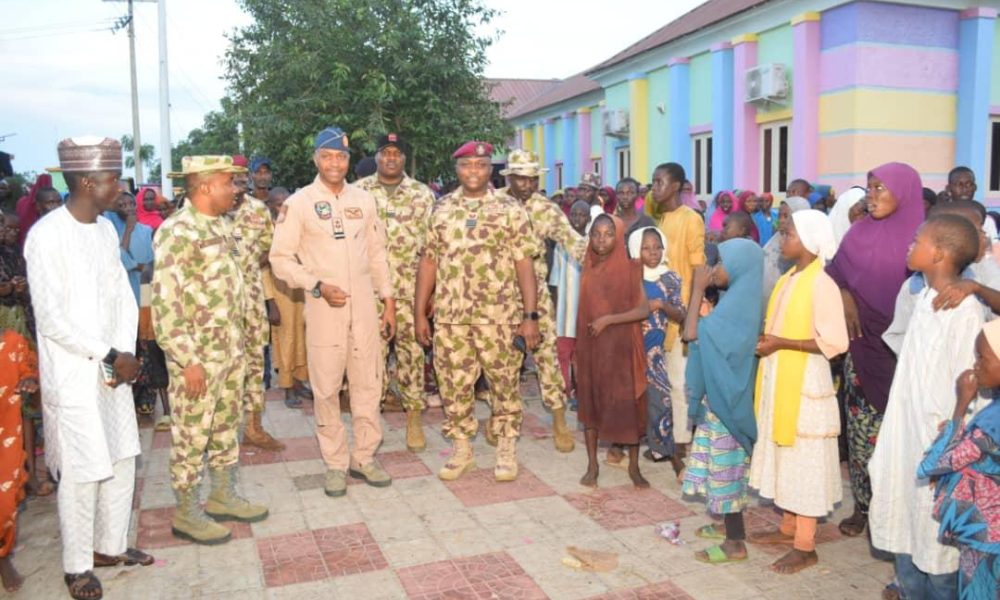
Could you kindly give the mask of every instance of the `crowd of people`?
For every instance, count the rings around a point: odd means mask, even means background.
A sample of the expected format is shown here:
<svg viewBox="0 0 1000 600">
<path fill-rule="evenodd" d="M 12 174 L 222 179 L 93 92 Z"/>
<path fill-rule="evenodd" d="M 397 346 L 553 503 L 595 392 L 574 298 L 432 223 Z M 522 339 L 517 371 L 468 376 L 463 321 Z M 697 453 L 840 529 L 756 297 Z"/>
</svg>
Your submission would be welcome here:
<svg viewBox="0 0 1000 600">
<path fill-rule="evenodd" d="M 422 416 L 439 391 L 452 450 L 437 476 L 452 481 L 477 468 L 475 400 L 486 400 L 491 413 L 482 433 L 495 448 L 494 479 L 504 483 L 518 478 L 517 444 L 524 410 L 518 379 L 528 365 L 535 369 L 556 452 L 575 450 L 566 410 L 576 411 L 589 459 L 579 483 L 597 488 L 602 465 L 625 468 L 636 489 L 649 488 L 640 463 L 669 461 L 685 496 L 704 499 L 711 519 L 695 535 L 716 542 L 694 557 L 711 565 L 747 560 L 747 542 L 788 547 L 771 569 L 785 575 L 817 565 L 816 527 L 843 499 L 840 462 L 847 461 L 855 512 L 838 524 L 844 536 L 871 534 L 872 546 L 894 555 L 896 575 L 886 592 L 899 598 L 994 598 L 1000 571 L 1000 405 L 993 402 L 1000 376 L 1000 256 L 993 256 L 997 217 L 976 201 L 973 171 L 958 166 L 941 194 L 922 187 L 920 174 L 902 162 L 873 167 L 864 183 L 836 196 L 830 187 L 794 179 L 783 198 L 737 189 L 697 198 L 681 164 L 659 164 L 647 186 L 629 177 L 603 188 L 598 174 L 586 172 L 577 186 L 546 195 L 538 183 L 545 171 L 533 153 L 516 149 L 507 156 L 504 188 L 493 185 L 492 145 L 472 140 L 454 152 L 456 183 L 444 195 L 405 173 L 412 147 L 395 132 L 379 137 L 371 171 L 349 183 L 351 146 L 344 131 L 331 126 L 314 137 L 315 180 L 294 190 L 274 185 L 272 160 L 223 155 L 183 157 L 181 201 L 168 201 L 154 185 L 133 193 L 121 182 L 122 147 L 109 138 L 67 138 L 56 149 L 69 192 L 65 201 L 45 174 L 3 219 L 0 253 L 0 428 L 5 437 L 0 453 L 0 577 L 9 591 L 23 581 L 11 562 L 19 504 L 27 494 L 57 493 L 66 587 L 72 597 L 93 600 L 104 593 L 94 567 L 153 564 L 153 556 L 127 545 L 141 419 L 146 419 L 171 436 L 169 474 L 177 505 L 172 522 L 173 535 L 204 545 L 230 540 L 228 521 L 259 522 L 270 513 L 238 491 L 240 443 L 275 452 L 284 446 L 263 428 L 264 396 L 273 370 L 290 409 L 312 402 L 328 497 L 345 496 L 349 476 L 381 488 L 393 482 L 376 457 L 382 440 L 381 412 L 393 395 L 406 413 L 406 448 L 418 453 L 427 447 Z M 747 535 L 743 514 L 753 490 L 784 513 L 779 529 Z M 35 466 L 36 434 L 42 430 L 47 468 Z M 211 490 L 202 505 L 200 488 L 206 470 Z M 350 407 L 350 428 L 341 417 L 342 399 Z"/>
</svg>

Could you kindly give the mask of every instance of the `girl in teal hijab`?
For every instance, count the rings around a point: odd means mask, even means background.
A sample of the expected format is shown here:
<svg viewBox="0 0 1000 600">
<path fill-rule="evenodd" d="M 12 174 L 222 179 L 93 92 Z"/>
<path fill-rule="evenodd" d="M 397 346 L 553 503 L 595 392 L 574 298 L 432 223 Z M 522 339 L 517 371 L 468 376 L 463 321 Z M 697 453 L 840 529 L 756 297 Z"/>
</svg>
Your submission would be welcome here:
<svg viewBox="0 0 1000 600">
<path fill-rule="evenodd" d="M 748 239 L 738 238 L 719 244 L 720 263 L 713 268 L 702 267 L 695 271 L 691 301 L 684 332 L 685 341 L 689 341 L 689 356 L 686 371 L 691 420 L 697 424 L 688 466 L 682 489 L 684 494 L 704 496 L 710 513 L 724 516 L 725 531 L 714 525 L 703 526 L 696 533 L 699 537 L 722 540 L 721 544 L 696 553 L 697 560 L 714 564 L 747 560 L 742 512 L 748 503 L 749 456 L 757 435 L 753 398 L 757 361 L 754 350 L 762 327 L 762 302 L 763 252 L 759 245 Z M 697 309 L 709 285 L 727 290 L 710 315 L 699 318 Z"/>
</svg>

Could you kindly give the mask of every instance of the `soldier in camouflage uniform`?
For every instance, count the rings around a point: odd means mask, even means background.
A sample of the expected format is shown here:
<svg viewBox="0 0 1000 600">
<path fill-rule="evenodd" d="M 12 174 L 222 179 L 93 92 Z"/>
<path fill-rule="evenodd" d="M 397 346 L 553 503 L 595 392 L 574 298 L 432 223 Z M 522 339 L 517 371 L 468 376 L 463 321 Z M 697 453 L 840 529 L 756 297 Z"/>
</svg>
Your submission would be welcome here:
<svg viewBox="0 0 1000 600">
<path fill-rule="evenodd" d="M 414 337 L 414 320 L 413 307 L 419 254 L 425 240 L 435 197 L 427 186 L 407 176 L 404 170 L 409 150 L 409 144 L 397 134 L 392 133 L 378 138 L 376 158 L 377 173 L 356 182 L 358 187 L 369 192 L 375 198 L 378 214 L 385 225 L 389 268 L 393 274 L 394 294 L 396 302 L 397 333 L 394 344 L 401 401 L 407 416 L 406 444 L 409 450 L 416 452 L 423 450 L 426 444 L 421 422 L 421 414 L 426 406 L 424 390 L 424 349 Z"/>
<path fill-rule="evenodd" d="M 235 491 L 239 456 L 238 434 L 246 371 L 244 317 L 248 308 L 243 259 L 245 250 L 235 237 L 231 222 L 222 216 L 232 208 L 237 190 L 232 180 L 234 173 L 241 171 L 228 156 L 197 156 L 182 158 L 183 171 L 168 176 L 186 179 L 188 204 L 165 221 L 155 234 L 152 315 L 157 341 L 166 355 L 170 379 L 172 446 L 170 460 L 171 483 L 177 499 L 177 508 L 172 524 L 173 535 L 208 545 L 228 541 L 231 531 L 207 517 L 205 512 L 219 520 L 261 521 L 269 515 L 266 507 L 251 504 Z M 200 482 L 206 454 L 213 487 L 203 512 L 199 500 Z"/>
<path fill-rule="evenodd" d="M 249 177 L 245 172 L 234 175 L 234 182 L 238 188 L 235 207 L 227 214 L 233 225 L 233 234 L 245 251 L 239 255 L 248 302 L 245 320 L 246 349 L 245 354 L 247 365 L 243 401 L 245 416 L 244 444 L 272 451 L 282 451 L 286 446 L 274 438 L 263 429 L 262 418 L 265 406 L 264 397 L 264 352 L 269 340 L 270 329 L 265 306 L 264 270 L 268 263 L 268 255 L 273 239 L 273 225 L 266 205 L 249 194 Z M 234 165 L 245 168 L 246 158 L 241 156 L 234 156 Z"/>
<path fill-rule="evenodd" d="M 430 345 L 430 329 L 426 310 L 431 297 L 435 293 L 434 357 L 447 417 L 443 433 L 453 440 L 454 452 L 438 474 L 442 480 L 453 480 L 476 467 L 469 438 L 474 436 L 479 425 L 473 413 L 474 401 L 473 385 L 481 371 L 490 382 L 492 416 L 488 426 L 499 439 L 494 474 L 497 481 L 513 481 L 517 475 L 516 443 L 523 414 L 518 373 L 524 355 L 515 347 L 514 338 L 522 335 L 528 349 L 536 348 L 539 336 L 536 307 L 536 281 L 531 259 L 541 251 L 533 237 L 526 212 L 513 198 L 489 190 L 492 147 L 484 142 L 469 142 L 452 154 L 457 160 L 456 171 L 461 187 L 436 203 L 418 271 L 415 314 L 417 340 L 426 345 Z"/>
<path fill-rule="evenodd" d="M 508 187 L 501 190 L 521 203 L 527 211 L 537 245 L 543 248 L 546 240 L 551 240 L 565 249 L 581 262 L 586 251 L 587 240 L 575 231 L 561 209 L 553 202 L 538 193 L 539 176 L 547 170 L 539 168 L 537 156 L 530 152 L 515 150 L 508 156 L 507 169 L 500 172 L 507 177 Z M 567 427 L 565 418 L 566 402 L 565 384 L 558 366 L 556 347 L 557 336 L 553 302 L 548 287 L 548 271 L 544 254 L 534 256 L 534 271 L 537 279 L 539 324 L 541 341 L 533 356 L 538 369 L 538 376 L 543 403 L 552 411 L 554 447 L 561 452 L 572 452 L 574 445 L 572 434 Z"/>
</svg>

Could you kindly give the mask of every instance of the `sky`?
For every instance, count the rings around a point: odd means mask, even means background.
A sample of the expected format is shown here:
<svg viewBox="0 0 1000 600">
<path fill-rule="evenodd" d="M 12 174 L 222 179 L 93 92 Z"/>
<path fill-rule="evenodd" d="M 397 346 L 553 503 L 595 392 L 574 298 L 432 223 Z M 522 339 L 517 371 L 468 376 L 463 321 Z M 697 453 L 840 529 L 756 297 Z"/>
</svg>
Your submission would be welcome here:
<svg viewBox="0 0 1000 600">
<path fill-rule="evenodd" d="M 132 131 L 128 39 L 125 29 L 112 33 L 113 23 L 128 12 L 125 1 L 91 0 L 0 0 L 0 10 L 5 17 L 0 27 L 0 56 L 6 79 L 0 113 L 0 149 L 13 155 L 16 172 L 38 172 L 57 163 L 55 147 L 60 138 L 87 134 L 104 135 L 117 138 Z M 498 0 L 484 0 L 502 13 L 489 25 L 500 37 L 488 52 L 490 63 L 485 74 L 489 77 L 530 78 L 565 78 L 596 64 L 695 7 L 704 0 Z M 235 0 L 166 0 L 170 104 L 170 138 L 175 144 L 191 130 L 201 125 L 204 114 L 217 108 L 226 91 L 222 59 L 228 44 L 227 34 L 251 21 Z M 160 146 L 157 8 L 155 2 L 137 0 L 134 5 L 140 130 L 142 143 Z"/>
</svg>

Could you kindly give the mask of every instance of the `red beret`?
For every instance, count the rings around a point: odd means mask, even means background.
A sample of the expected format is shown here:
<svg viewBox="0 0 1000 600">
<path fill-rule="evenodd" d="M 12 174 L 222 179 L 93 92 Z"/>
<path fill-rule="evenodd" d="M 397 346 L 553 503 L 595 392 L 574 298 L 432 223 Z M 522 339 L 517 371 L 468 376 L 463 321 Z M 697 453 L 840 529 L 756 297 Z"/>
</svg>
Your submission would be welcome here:
<svg viewBox="0 0 1000 600">
<path fill-rule="evenodd" d="M 232 156 L 234 166 L 242 167 L 247 168 L 249 164 L 249 162 L 245 155 L 237 154 Z"/>
<path fill-rule="evenodd" d="M 453 153 L 452 158 L 455 159 L 466 157 L 491 157 L 493 152 L 493 146 L 489 143 L 478 141 L 469 141 L 461 146 Z"/>
</svg>

